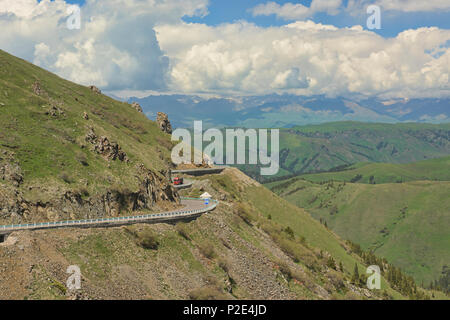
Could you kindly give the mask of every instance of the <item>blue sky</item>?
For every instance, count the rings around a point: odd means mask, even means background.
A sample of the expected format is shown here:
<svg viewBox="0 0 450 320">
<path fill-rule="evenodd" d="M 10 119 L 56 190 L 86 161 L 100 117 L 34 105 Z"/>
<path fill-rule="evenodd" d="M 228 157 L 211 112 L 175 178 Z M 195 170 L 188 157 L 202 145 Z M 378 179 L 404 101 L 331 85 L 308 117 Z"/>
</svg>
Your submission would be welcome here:
<svg viewBox="0 0 450 320">
<path fill-rule="evenodd" d="M 190 22 L 205 23 L 209 25 L 215 25 L 223 23 L 227 23 L 242 19 L 263 26 L 279 26 L 287 22 L 274 16 L 253 16 L 250 9 L 261 3 L 265 3 L 268 1 L 260 0 L 211 0 L 209 9 L 210 14 L 204 18 L 194 17 L 185 17 L 184 20 Z M 450 18 L 448 12 L 424 12 L 414 13 L 410 12 L 406 14 L 396 14 L 390 13 L 382 16 L 383 28 L 375 31 L 381 35 L 387 37 L 395 36 L 400 32 L 407 29 L 413 29 L 421 27 L 425 27 L 436 26 L 442 28 L 450 29 Z M 356 24 L 365 25 L 367 16 L 364 12 L 359 16 L 355 17 L 345 14 L 341 14 L 334 16 L 321 13 L 316 14 L 311 20 L 325 24 L 331 24 L 340 27 L 350 27 Z M 300 3 L 309 7 L 312 0 L 297 1 L 283 0 L 278 0 L 273 2 L 275 2 L 281 5 L 288 3 Z M 348 0 L 344 0 L 344 6 L 347 5 Z"/>
<path fill-rule="evenodd" d="M 184 17 L 183 20 L 187 22 L 200 23 L 214 26 L 226 23 L 232 23 L 239 20 L 244 20 L 264 27 L 285 25 L 287 21 L 276 17 L 275 15 L 267 16 L 254 16 L 251 11 L 255 6 L 269 2 L 265 0 L 210 0 L 208 8 L 209 14 L 204 17 Z M 444 29 L 450 29 L 450 13 L 447 11 L 415 12 L 382 12 L 382 29 L 373 31 L 385 37 L 393 37 L 404 30 L 435 26 Z M 337 27 L 350 27 L 356 24 L 365 25 L 368 16 L 364 11 L 358 16 L 352 16 L 344 13 L 333 16 L 325 13 L 318 13 L 309 19 L 315 22 L 333 25 Z M 272 0 L 281 5 L 288 3 L 299 3 L 309 7 L 311 4 L 312 0 L 303 0 L 299 1 L 287 0 Z M 68 3 L 83 5 L 86 0 L 67 0 Z M 349 0 L 343 0 L 343 7 L 347 6 Z"/>
</svg>

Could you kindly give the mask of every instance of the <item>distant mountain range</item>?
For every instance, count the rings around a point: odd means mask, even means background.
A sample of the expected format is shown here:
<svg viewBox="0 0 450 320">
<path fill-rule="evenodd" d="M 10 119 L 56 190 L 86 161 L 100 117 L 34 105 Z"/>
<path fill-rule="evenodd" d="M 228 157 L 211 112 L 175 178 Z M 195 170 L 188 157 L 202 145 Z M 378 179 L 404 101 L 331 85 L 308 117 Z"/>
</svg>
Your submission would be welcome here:
<svg viewBox="0 0 450 320">
<path fill-rule="evenodd" d="M 203 120 L 205 127 L 245 127 L 252 128 L 275 127 L 281 128 L 302 125 L 341 121 L 381 122 L 386 123 L 409 122 L 450 123 L 450 98 L 438 99 L 434 98 L 418 99 L 395 99 L 387 101 L 374 98 L 362 100 L 353 100 L 341 97 L 335 98 L 328 98 L 324 96 L 311 96 L 279 95 L 275 94 L 260 96 L 252 96 L 228 98 L 207 98 L 195 95 L 185 95 L 173 94 L 171 95 L 153 95 L 143 98 L 129 98 L 128 102 L 136 101 L 141 104 L 147 116 L 152 119 L 156 117 L 156 112 L 161 111 L 167 113 L 174 127 L 191 127 L 194 120 Z"/>
</svg>

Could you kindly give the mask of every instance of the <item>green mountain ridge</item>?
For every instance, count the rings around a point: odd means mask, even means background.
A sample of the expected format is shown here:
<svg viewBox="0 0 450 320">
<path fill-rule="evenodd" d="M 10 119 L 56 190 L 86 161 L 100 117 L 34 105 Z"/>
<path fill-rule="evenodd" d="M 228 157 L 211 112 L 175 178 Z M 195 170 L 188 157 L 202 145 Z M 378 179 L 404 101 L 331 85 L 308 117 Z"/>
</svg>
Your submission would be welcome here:
<svg viewBox="0 0 450 320">
<path fill-rule="evenodd" d="M 333 172 L 328 172 L 312 174 L 306 174 L 299 176 L 303 179 L 313 182 L 321 182 L 331 180 L 340 181 L 377 184 L 384 183 L 398 183 L 412 181 L 428 180 L 439 181 L 450 181 L 450 157 L 439 158 L 404 164 L 374 163 L 360 163 L 350 166 L 345 170 Z"/>
<path fill-rule="evenodd" d="M 400 165 L 372 163 L 357 164 L 345 171 L 301 175 L 297 177 L 265 184 L 266 186 L 290 202 L 309 211 L 316 219 L 326 222 L 329 227 L 342 237 L 357 243 L 365 249 L 385 258 L 390 262 L 404 270 L 418 281 L 428 283 L 438 279 L 443 268 L 450 263 L 450 236 L 449 232 L 450 218 L 450 175 L 450 157 L 441 158 Z"/>
<path fill-rule="evenodd" d="M 312 173 L 328 171 L 337 168 L 347 167 L 362 162 L 373 162 L 401 164 L 442 157 L 450 155 L 450 124 L 429 124 L 407 123 L 390 124 L 378 123 L 344 122 L 303 126 L 280 130 L 280 171 L 276 176 L 268 177 L 260 176 L 257 168 L 250 166 L 237 166 L 244 172 L 261 182 L 268 182 L 275 179 L 307 173 Z"/>
</svg>

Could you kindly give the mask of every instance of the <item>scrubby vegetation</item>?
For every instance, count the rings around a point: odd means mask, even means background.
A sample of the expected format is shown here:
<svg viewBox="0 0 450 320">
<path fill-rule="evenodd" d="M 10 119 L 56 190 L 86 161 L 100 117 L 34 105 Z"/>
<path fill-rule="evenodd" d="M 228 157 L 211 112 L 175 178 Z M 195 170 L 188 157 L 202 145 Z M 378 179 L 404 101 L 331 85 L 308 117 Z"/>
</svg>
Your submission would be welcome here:
<svg viewBox="0 0 450 320">
<path fill-rule="evenodd" d="M 138 229 L 134 227 L 131 227 L 126 229 L 134 238 L 135 242 L 144 249 L 157 250 L 160 244 L 159 239 L 158 241 L 158 236 L 148 227 L 142 229 Z"/>
</svg>

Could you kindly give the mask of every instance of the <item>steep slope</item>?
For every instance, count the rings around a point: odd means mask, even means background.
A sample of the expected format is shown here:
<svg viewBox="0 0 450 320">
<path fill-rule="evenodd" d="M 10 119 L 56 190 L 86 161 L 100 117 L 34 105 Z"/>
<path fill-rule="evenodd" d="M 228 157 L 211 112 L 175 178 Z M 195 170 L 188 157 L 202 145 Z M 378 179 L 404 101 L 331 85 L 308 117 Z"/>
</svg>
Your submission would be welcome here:
<svg viewBox="0 0 450 320">
<path fill-rule="evenodd" d="M 105 229 L 71 229 L 13 233 L 0 247 L 1 264 L 0 294 L 2 298 L 53 299 L 73 298 L 78 299 L 219 299 L 372 299 L 389 298 L 402 299 L 407 297 L 392 289 L 383 278 L 381 290 L 370 291 L 365 286 L 365 267 L 362 259 L 352 252 L 352 248 L 313 219 L 304 211 L 279 198 L 235 169 L 227 169 L 223 174 L 204 176 L 195 182 L 192 190 L 185 191 L 189 196 L 205 191 L 223 199 L 216 210 L 191 222 L 176 224 L 138 225 Z M 64 286 L 68 276 L 65 271 L 69 265 L 78 265 L 82 273 L 82 289 L 74 293 Z M 361 277 L 357 284 L 351 284 L 352 273 L 355 263 L 359 266 Z M 445 297 L 435 292 L 435 297 Z M 419 289 L 422 294 L 431 295 Z"/>
<path fill-rule="evenodd" d="M 450 264 L 450 237 L 449 230 L 450 222 L 449 181 L 413 181 L 423 177 L 445 180 L 445 174 L 449 171 L 448 158 L 434 160 L 404 165 L 369 164 L 352 170 L 340 172 L 301 176 L 267 184 L 269 188 L 293 204 L 306 209 L 317 219 L 327 223 L 329 227 L 345 239 L 349 239 L 400 267 L 420 282 L 430 283 L 439 277 L 444 266 Z M 372 175 L 377 184 L 336 182 L 340 180 L 354 179 L 355 175 L 360 175 L 360 182 L 369 182 Z M 405 183 L 382 183 L 393 179 L 402 181 L 413 180 Z"/>
<path fill-rule="evenodd" d="M 118 102 L 100 93 L 98 89 L 85 87 L 66 81 L 48 72 L 4 52 L 0 51 L 0 155 L 0 224 L 64 219 L 91 218 L 106 215 L 114 216 L 138 209 L 151 209 L 176 205 L 178 197 L 168 181 L 168 171 L 170 164 L 169 153 L 172 145 L 167 136 L 151 121 L 129 104 Z"/>
</svg>

